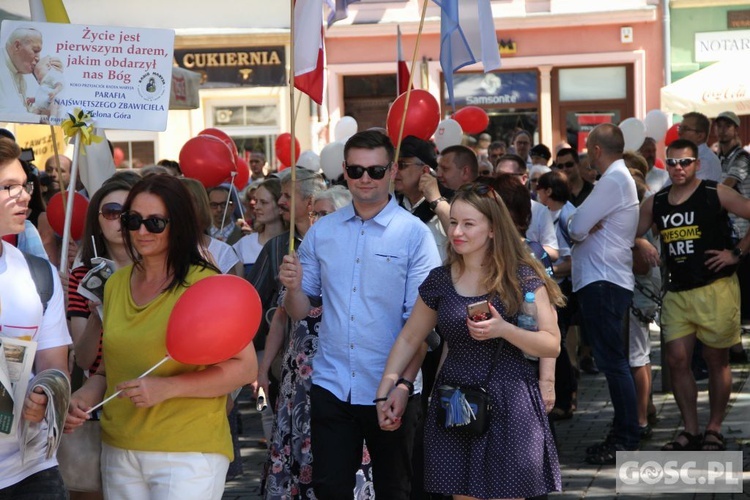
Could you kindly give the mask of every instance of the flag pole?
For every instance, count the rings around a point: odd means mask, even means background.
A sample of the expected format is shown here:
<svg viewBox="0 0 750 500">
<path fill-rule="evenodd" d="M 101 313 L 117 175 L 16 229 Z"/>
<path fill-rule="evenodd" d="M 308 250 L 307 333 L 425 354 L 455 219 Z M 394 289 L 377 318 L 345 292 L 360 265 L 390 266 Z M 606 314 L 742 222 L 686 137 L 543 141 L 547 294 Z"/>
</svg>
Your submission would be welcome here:
<svg viewBox="0 0 750 500">
<path fill-rule="evenodd" d="M 78 161 L 80 150 L 80 145 L 82 138 L 80 134 L 76 134 L 73 139 L 74 143 L 74 150 L 70 175 L 70 179 L 68 187 L 68 197 L 67 204 L 65 208 L 65 212 L 64 227 L 59 268 L 60 273 L 68 275 L 68 261 L 67 254 L 70 241 L 72 220 L 76 181 L 78 170 Z M 61 190 L 61 195 L 65 196 Z"/>
<path fill-rule="evenodd" d="M 290 51 L 289 89 L 290 97 L 289 104 L 291 121 L 290 126 L 291 142 L 290 146 L 291 160 L 291 184 L 290 211 L 289 244 L 288 253 L 293 255 L 294 249 L 295 225 L 296 195 L 297 191 L 296 179 L 295 122 L 295 70 L 294 45 L 295 23 L 295 0 L 290 0 Z"/>
<path fill-rule="evenodd" d="M 410 100 L 410 96 L 413 85 L 413 78 L 415 65 L 426 15 L 427 6 L 429 0 L 424 0 L 421 15 L 421 17 L 411 63 L 409 75 L 409 82 L 406 96 L 404 109 L 399 130 L 398 138 L 395 155 L 396 161 L 398 161 L 401 143 L 403 139 L 403 134 L 405 126 L 405 121 Z"/>
</svg>

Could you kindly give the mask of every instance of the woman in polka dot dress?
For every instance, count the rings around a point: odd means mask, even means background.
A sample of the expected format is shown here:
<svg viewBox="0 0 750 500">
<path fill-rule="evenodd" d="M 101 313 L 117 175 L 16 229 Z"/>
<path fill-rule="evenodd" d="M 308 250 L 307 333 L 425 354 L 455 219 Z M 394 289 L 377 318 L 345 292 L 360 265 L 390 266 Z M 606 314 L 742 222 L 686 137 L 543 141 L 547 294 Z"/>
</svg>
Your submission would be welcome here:
<svg viewBox="0 0 750 500">
<path fill-rule="evenodd" d="M 448 353 L 435 385 L 460 385 L 484 387 L 489 393 L 491 409 L 489 429 L 479 437 L 458 428 L 448 429 L 438 415 L 438 400 L 433 393 L 425 426 L 425 490 L 462 499 L 474 498 L 489 499 L 534 497 L 561 489 L 558 459 L 533 366 L 524 358 L 524 353 L 539 357 L 557 357 L 561 341 L 554 307 L 564 302 L 560 290 L 524 246 L 504 204 L 491 187 L 481 184 L 462 186 L 451 203 L 449 238 L 451 243 L 447 265 L 434 269 L 419 289 L 420 295 L 409 319 L 392 348 L 376 398 L 380 424 L 383 429 L 398 427 L 403 409 L 389 394 L 431 329 L 437 325 L 448 346 Z M 538 314 L 538 332 L 519 329 L 515 324 L 520 305 L 526 292 L 535 292 Z M 491 318 L 475 322 L 467 317 L 467 305 L 482 300 L 490 301 Z"/>
</svg>

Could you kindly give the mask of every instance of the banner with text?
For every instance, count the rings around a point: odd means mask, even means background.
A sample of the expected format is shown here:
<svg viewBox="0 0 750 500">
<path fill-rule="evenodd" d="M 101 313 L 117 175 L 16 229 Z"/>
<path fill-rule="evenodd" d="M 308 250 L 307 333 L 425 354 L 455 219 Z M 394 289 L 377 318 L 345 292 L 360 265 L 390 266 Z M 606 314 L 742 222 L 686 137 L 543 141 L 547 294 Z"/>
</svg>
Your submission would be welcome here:
<svg viewBox="0 0 750 500">
<path fill-rule="evenodd" d="M 23 123 L 48 123 L 59 126 L 76 107 L 90 113 L 97 126 L 106 129 L 128 129 L 162 131 L 166 129 L 170 95 L 174 37 L 174 30 L 27 22 L 4 20 L 0 26 L 0 102 L 0 121 Z"/>
</svg>

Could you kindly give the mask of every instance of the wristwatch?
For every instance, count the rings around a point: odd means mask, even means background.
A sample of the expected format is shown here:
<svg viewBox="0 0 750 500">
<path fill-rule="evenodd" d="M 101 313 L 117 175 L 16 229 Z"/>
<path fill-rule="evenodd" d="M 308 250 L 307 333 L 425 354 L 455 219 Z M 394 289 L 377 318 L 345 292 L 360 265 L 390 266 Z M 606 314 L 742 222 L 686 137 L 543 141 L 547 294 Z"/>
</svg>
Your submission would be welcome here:
<svg viewBox="0 0 750 500">
<path fill-rule="evenodd" d="M 404 385 L 408 388 L 408 392 L 409 396 L 413 395 L 414 391 L 414 383 L 404 378 L 399 378 L 401 379 L 398 379 L 395 385 L 396 386 L 403 384 Z"/>
<path fill-rule="evenodd" d="M 442 196 L 433 201 L 428 203 L 428 208 L 429 206 L 430 210 L 434 212 L 438 205 L 441 201 L 448 201 L 446 197 Z"/>
<path fill-rule="evenodd" d="M 743 252 L 742 249 L 738 246 L 737 246 L 732 249 L 732 253 L 735 257 L 740 258 L 743 256 Z"/>
</svg>

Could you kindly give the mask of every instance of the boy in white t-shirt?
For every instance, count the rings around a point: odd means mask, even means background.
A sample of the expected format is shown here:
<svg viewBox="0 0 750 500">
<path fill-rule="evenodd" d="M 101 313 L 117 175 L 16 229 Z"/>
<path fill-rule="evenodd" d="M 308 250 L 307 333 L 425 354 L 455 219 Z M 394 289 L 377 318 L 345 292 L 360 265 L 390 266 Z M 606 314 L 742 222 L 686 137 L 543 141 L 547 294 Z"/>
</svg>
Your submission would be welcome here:
<svg viewBox="0 0 750 500">
<path fill-rule="evenodd" d="M 0 242 L 0 336 L 36 341 L 38 345 L 34 363 L 34 373 L 53 368 L 68 374 L 67 362 L 68 346 L 71 342 L 65 319 L 63 291 L 57 274 L 51 266 L 53 281 L 53 293 L 45 311 L 25 258 L 19 250 L 5 242 Z M 46 459 L 46 445 L 47 424 L 44 418 L 48 398 L 42 393 L 31 393 L 24 399 L 22 418 L 30 422 L 29 434 L 32 438 L 26 447 L 25 460 L 22 460 L 18 437 L 0 434 L 0 498 L 31 498 L 43 491 L 45 498 L 62 500 L 68 497 L 54 457 Z M 19 161 L 20 149 L 11 139 L 0 138 L 0 235 L 17 234 L 23 230 L 32 187 Z"/>
</svg>

